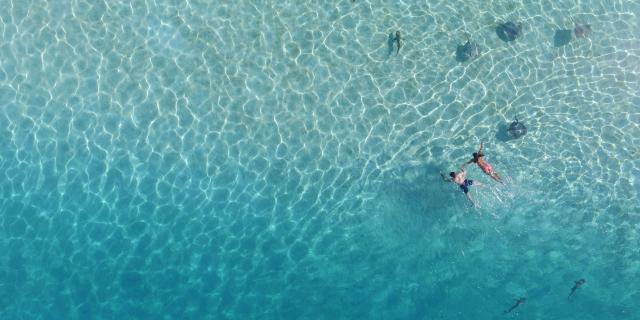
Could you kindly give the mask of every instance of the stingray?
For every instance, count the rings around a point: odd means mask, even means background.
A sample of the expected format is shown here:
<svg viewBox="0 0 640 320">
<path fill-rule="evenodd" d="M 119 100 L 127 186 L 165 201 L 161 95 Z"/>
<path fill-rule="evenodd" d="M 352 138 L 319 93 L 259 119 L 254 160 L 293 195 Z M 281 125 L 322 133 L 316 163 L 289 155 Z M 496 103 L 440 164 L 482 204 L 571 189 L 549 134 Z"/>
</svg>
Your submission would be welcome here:
<svg viewBox="0 0 640 320">
<path fill-rule="evenodd" d="M 395 36 L 393 32 L 391 32 L 388 37 L 388 42 L 387 40 L 388 48 L 388 56 L 389 56 L 393 53 L 394 49 L 395 41 Z"/>
<path fill-rule="evenodd" d="M 463 62 L 474 59 L 480 55 L 483 49 L 475 42 L 469 40 L 463 45 L 458 45 L 456 52 L 456 61 Z"/>
<path fill-rule="evenodd" d="M 514 41 L 517 37 L 521 35 L 522 29 L 522 25 L 509 21 L 501 24 L 496 27 L 496 33 L 500 39 L 506 42 Z"/>
<path fill-rule="evenodd" d="M 572 30 L 562 29 L 564 30 L 557 30 L 554 36 L 554 46 L 556 47 L 560 47 L 566 45 L 571 41 L 572 37 Z"/>
<path fill-rule="evenodd" d="M 575 24 L 574 32 L 575 36 L 579 38 L 583 38 L 588 37 L 591 33 L 591 26 L 588 24 Z"/>
<path fill-rule="evenodd" d="M 519 138 L 523 136 L 527 133 L 527 129 L 525 125 L 521 122 L 518 121 L 517 116 L 513 122 L 512 122 L 507 130 L 508 133 L 511 138 Z"/>
</svg>

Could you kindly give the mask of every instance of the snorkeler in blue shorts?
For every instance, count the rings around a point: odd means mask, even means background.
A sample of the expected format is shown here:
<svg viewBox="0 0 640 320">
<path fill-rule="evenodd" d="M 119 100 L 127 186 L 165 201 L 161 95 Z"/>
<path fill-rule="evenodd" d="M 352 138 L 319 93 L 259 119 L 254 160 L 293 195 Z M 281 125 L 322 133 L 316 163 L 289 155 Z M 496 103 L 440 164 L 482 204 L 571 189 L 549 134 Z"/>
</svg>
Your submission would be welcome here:
<svg viewBox="0 0 640 320">
<path fill-rule="evenodd" d="M 463 165 L 462 165 L 459 172 L 450 172 L 449 174 L 450 178 L 445 177 L 444 174 L 440 173 L 441 177 L 446 181 L 452 182 L 459 185 L 460 189 L 464 192 L 466 196 L 474 207 L 477 207 L 476 203 L 473 200 L 469 192 L 469 186 L 474 185 L 474 180 L 466 179 L 466 172 Z M 475 182 L 475 186 L 483 186 L 479 182 Z"/>
</svg>

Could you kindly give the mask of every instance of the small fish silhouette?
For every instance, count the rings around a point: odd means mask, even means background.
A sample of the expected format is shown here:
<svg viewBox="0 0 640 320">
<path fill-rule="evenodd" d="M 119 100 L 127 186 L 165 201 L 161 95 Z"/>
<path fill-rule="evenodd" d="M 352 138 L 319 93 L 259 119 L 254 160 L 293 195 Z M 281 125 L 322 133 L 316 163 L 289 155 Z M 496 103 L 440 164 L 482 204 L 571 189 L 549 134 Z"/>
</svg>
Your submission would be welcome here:
<svg viewBox="0 0 640 320">
<path fill-rule="evenodd" d="M 576 281 L 570 292 L 569 297 L 570 297 L 574 294 L 576 290 L 582 286 L 586 281 L 585 279 L 580 279 Z"/>
<path fill-rule="evenodd" d="M 520 305 L 523 304 L 526 300 L 526 298 L 522 297 L 518 299 L 517 299 L 515 304 L 509 309 L 504 311 L 505 315 L 507 313 L 509 313 Z"/>
</svg>

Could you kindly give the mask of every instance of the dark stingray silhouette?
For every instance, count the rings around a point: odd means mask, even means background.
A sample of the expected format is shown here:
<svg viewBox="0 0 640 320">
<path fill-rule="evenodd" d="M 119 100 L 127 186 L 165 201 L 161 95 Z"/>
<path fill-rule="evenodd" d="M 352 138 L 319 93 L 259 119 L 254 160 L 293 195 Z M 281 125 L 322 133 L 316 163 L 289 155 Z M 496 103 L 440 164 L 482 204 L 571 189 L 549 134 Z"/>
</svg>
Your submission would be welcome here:
<svg viewBox="0 0 640 320">
<path fill-rule="evenodd" d="M 521 121 L 520 123 L 516 117 L 515 120 L 512 122 L 507 130 L 508 135 L 512 138 L 514 139 L 519 138 L 523 136 L 527 133 L 527 128 Z"/>
<path fill-rule="evenodd" d="M 522 24 L 516 23 L 510 21 L 505 23 L 499 24 L 496 28 L 496 33 L 500 39 L 506 42 L 514 41 L 515 39 L 521 35 L 522 31 Z"/>
<path fill-rule="evenodd" d="M 393 32 L 392 31 L 389 35 L 388 40 L 388 56 L 389 56 L 393 53 L 394 49 L 395 40 L 395 36 Z"/>
<path fill-rule="evenodd" d="M 469 40 L 463 45 L 458 45 L 456 52 L 456 60 L 459 62 L 465 62 L 474 59 L 480 55 L 483 49 L 474 41 Z"/>
<path fill-rule="evenodd" d="M 557 30 L 554 36 L 554 46 L 556 47 L 560 47 L 568 44 L 572 39 L 572 30 L 564 29 L 562 30 Z"/>
<path fill-rule="evenodd" d="M 591 33 L 592 32 L 591 25 L 587 24 L 576 24 L 574 29 L 574 33 L 577 38 L 583 38 L 588 37 Z"/>
</svg>

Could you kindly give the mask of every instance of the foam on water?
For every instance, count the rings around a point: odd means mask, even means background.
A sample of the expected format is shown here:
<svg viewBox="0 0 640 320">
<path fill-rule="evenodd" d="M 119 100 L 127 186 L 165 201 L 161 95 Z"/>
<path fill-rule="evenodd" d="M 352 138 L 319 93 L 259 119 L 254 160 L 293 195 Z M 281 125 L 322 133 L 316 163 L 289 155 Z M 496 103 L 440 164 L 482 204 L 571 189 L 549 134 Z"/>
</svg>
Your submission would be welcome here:
<svg viewBox="0 0 640 320">
<path fill-rule="evenodd" d="M 0 193 L 0 316 L 9 319 L 173 318 L 400 319 L 493 319 L 522 295 L 529 299 L 513 313 L 531 319 L 637 319 L 640 223 L 640 86 L 640 34 L 638 1 L 492 1 L 444 1 L 421 4 L 350 1 L 275 2 L 265 1 L 18 1 L 0 0 L 0 139 Z M 470 188 L 481 208 L 472 209 L 456 186 L 443 183 L 438 173 L 453 170 L 469 158 L 483 140 L 487 159 L 508 184 L 499 186 L 470 165 L 468 175 L 486 186 Z M 554 31 L 573 28 L 573 21 L 592 25 L 590 38 L 574 38 L 567 46 L 553 47 Z M 495 26 L 508 20 L 523 23 L 522 37 L 506 44 L 495 35 Z M 483 48 L 475 60 L 459 63 L 454 50 L 469 36 Z M 500 134 L 515 116 L 528 125 L 528 135 L 511 141 Z M 404 44 L 398 55 L 389 54 L 389 34 L 401 29 Z M 570 302 L 566 299 L 575 279 L 588 279 Z"/>
</svg>

